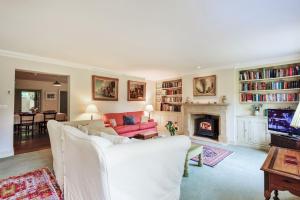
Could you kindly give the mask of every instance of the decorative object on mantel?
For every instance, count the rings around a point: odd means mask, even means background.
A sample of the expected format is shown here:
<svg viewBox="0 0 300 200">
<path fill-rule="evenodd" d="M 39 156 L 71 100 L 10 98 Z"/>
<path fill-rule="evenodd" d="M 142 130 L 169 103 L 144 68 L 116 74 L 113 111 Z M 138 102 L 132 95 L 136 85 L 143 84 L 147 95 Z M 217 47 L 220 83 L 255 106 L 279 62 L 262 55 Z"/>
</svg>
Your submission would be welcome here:
<svg viewBox="0 0 300 200">
<path fill-rule="evenodd" d="M 252 105 L 252 107 L 254 116 L 258 116 L 263 105 L 264 104 L 256 104 Z"/>
<path fill-rule="evenodd" d="M 227 98 L 224 94 L 222 97 L 221 95 L 221 103 L 224 103 L 222 104 L 226 103 Z"/>
<path fill-rule="evenodd" d="M 178 132 L 178 127 L 177 122 L 172 123 L 174 122 L 171 121 L 168 121 L 166 125 L 165 126 L 166 128 L 169 132 L 171 136 L 177 135 L 176 134 L 177 130 Z"/>
<path fill-rule="evenodd" d="M 196 96 L 216 96 L 216 75 L 211 75 L 213 76 L 198 77 L 194 78 L 193 83 L 193 95 Z"/>
<path fill-rule="evenodd" d="M 192 103 L 192 99 L 190 97 L 186 97 L 186 102 L 184 103 Z"/>
</svg>

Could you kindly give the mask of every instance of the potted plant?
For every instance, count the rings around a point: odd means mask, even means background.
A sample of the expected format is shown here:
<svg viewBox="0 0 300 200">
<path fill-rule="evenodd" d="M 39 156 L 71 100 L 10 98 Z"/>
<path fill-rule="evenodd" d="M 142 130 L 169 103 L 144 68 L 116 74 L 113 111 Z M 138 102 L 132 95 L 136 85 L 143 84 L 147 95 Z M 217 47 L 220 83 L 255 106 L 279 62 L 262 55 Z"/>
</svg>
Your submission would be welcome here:
<svg viewBox="0 0 300 200">
<path fill-rule="evenodd" d="M 176 134 L 177 130 L 178 132 L 178 127 L 177 122 L 172 123 L 174 122 L 171 121 L 168 121 L 166 125 L 165 126 L 166 128 L 169 132 L 171 136 L 177 135 Z"/>
<path fill-rule="evenodd" d="M 255 116 L 258 116 L 263 105 L 261 104 L 254 104 L 256 105 L 252 105 L 252 108 Z"/>
</svg>

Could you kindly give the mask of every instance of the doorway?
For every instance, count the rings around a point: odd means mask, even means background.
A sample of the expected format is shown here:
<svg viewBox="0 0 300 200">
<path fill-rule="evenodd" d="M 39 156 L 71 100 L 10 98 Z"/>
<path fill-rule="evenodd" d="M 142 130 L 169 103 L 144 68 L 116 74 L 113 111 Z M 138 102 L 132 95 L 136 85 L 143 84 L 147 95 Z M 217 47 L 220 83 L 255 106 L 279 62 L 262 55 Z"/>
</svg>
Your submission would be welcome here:
<svg viewBox="0 0 300 200">
<path fill-rule="evenodd" d="M 15 80 L 14 125 L 14 148 L 15 154 L 25 153 L 50 148 L 50 141 L 47 129 L 48 116 L 52 117 L 49 119 L 54 119 L 58 121 L 66 121 L 68 118 L 69 105 L 68 101 L 69 87 L 69 77 L 67 76 L 20 70 L 16 70 L 15 75 Z"/>
</svg>

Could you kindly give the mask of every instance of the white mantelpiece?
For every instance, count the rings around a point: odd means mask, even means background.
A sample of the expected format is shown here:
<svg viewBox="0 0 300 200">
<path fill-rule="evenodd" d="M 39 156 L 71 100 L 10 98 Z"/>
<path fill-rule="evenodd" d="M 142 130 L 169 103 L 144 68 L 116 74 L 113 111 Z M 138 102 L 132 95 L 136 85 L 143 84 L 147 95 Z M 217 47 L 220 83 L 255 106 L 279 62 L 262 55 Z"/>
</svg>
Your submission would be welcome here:
<svg viewBox="0 0 300 200">
<path fill-rule="evenodd" d="M 195 139 L 197 139 L 201 140 L 202 137 L 195 137 L 194 134 L 194 120 L 193 116 L 195 115 L 206 114 L 210 115 L 219 116 L 219 136 L 218 141 L 222 143 L 227 143 L 228 139 L 228 126 L 229 128 L 227 117 L 228 119 L 228 104 L 198 104 L 186 103 L 184 104 L 183 105 L 183 129 L 185 134 Z"/>
</svg>

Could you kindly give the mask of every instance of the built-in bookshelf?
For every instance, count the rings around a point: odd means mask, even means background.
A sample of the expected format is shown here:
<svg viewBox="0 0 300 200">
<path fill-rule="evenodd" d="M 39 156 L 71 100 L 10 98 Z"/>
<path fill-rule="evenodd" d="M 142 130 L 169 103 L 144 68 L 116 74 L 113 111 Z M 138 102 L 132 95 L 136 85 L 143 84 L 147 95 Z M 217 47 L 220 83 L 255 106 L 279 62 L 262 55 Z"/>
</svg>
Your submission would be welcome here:
<svg viewBox="0 0 300 200">
<path fill-rule="evenodd" d="M 182 100 L 182 80 L 180 79 L 175 79 L 177 80 L 158 81 L 156 85 L 156 110 L 162 111 L 177 112 L 181 112 Z"/>
<path fill-rule="evenodd" d="M 240 103 L 299 103 L 300 81 L 300 63 L 293 63 L 291 64 L 274 66 L 270 67 L 264 67 L 252 69 L 243 70 L 239 71 L 240 99 Z"/>
</svg>

